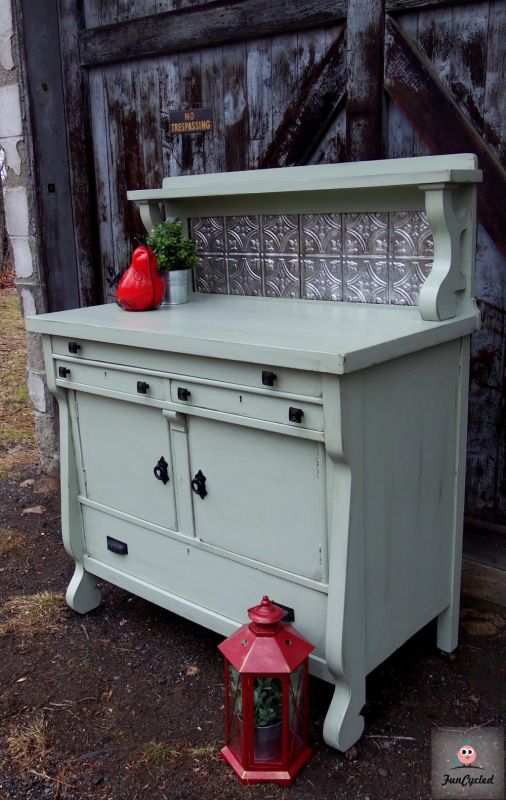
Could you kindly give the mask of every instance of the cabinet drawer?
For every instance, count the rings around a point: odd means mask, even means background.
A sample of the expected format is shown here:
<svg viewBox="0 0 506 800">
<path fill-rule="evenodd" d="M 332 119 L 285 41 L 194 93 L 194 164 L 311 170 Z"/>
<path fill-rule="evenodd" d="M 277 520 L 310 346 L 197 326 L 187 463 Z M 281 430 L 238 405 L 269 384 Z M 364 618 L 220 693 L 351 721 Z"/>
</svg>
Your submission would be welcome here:
<svg viewBox="0 0 506 800">
<path fill-rule="evenodd" d="M 201 408 L 284 424 L 291 425 L 297 428 L 305 428 L 319 431 L 323 430 L 323 410 L 321 405 L 282 397 L 265 396 L 260 394 L 254 394 L 247 391 L 223 388 L 175 380 L 171 380 L 171 400 L 182 405 L 181 411 L 189 407 Z"/>
<path fill-rule="evenodd" d="M 267 364 L 253 364 L 174 353 L 82 340 L 72 340 L 61 337 L 52 337 L 52 349 L 54 354 L 64 356 L 129 366 L 140 370 L 147 369 L 185 376 L 232 383 L 259 388 L 266 388 L 265 380 L 272 378 L 271 390 L 314 397 L 322 397 L 320 374 L 295 369 L 281 368 Z M 272 372 L 272 376 L 263 374 Z"/>
<path fill-rule="evenodd" d="M 76 363 L 65 360 L 55 360 L 55 374 L 57 380 L 64 380 L 70 383 L 88 386 L 161 400 L 168 399 L 169 389 L 169 381 L 159 377 L 150 375 L 147 376 L 141 372 L 132 372 L 114 368 L 107 364 L 102 367 L 89 365 L 84 363 Z"/>
<path fill-rule="evenodd" d="M 105 578 L 118 585 L 122 585 L 121 575 L 129 575 L 139 581 L 139 587 L 133 590 L 139 595 L 148 588 L 148 598 L 179 613 L 185 610 L 178 607 L 178 597 L 207 611 L 242 624 L 246 621 L 246 609 L 258 603 L 259 598 L 266 593 L 275 601 L 294 609 L 296 628 L 316 645 L 316 655 L 324 658 L 324 651 L 327 598 L 326 594 L 205 550 L 189 540 L 178 540 L 119 519 L 92 508 L 82 506 L 87 556 L 85 558 L 86 568 L 93 574 L 103 575 L 100 565 L 114 569 L 114 574 L 104 574 Z M 151 586 L 168 594 L 169 602 L 165 603 L 162 596 L 154 596 Z M 209 625 L 209 621 L 202 618 L 200 622 Z M 127 553 L 116 552 L 126 547 Z M 114 542 L 124 546 L 119 548 Z"/>
</svg>

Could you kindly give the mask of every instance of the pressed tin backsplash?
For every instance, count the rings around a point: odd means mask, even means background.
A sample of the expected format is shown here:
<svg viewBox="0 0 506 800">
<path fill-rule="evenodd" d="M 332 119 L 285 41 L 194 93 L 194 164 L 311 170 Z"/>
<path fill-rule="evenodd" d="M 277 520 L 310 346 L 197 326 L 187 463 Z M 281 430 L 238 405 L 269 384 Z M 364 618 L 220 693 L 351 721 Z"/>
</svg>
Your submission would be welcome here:
<svg viewBox="0 0 506 800">
<path fill-rule="evenodd" d="M 196 273 L 196 290 L 200 292 L 355 302 L 415 305 L 421 286 L 431 269 L 433 256 L 433 241 L 430 227 L 424 212 L 390 212 L 386 213 L 358 213 L 206 217 L 191 219 L 191 234 L 198 247 L 199 261 Z"/>
</svg>

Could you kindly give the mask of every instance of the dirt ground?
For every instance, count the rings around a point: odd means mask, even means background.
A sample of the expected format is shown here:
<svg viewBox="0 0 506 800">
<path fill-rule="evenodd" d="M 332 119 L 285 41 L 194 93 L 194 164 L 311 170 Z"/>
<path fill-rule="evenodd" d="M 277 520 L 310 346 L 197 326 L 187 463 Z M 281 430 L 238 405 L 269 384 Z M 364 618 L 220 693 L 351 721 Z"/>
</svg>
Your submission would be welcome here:
<svg viewBox="0 0 506 800">
<path fill-rule="evenodd" d="M 0 290 L 0 425 L 3 431 L 0 440 L 0 800 L 36 800 L 50 798 L 109 800 L 222 800 L 236 798 L 388 800 L 429 799 L 431 729 L 435 727 L 505 725 L 506 616 L 496 609 L 463 608 L 460 646 L 454 655 L 444 657 L 436 648 L 434 626 L 430 624 L 368 677 L 365 734 L 359 744 L 344 755 L 328 748 L 322 741 L 322 724 L 332 690 L 320 681 L 311 681 L 311 739 L 315 755 L 290 789 L 269 785 L 242 788 L 218 755 L 223 739 L 223 689 L 221 657 L 216 648 L 220 637 L 112 586 L 102 585 L 104 604 L 83 618 L 65 608 L 64 593 L 73 569 L 60 541 L 59 494 L 56 482 L 39 474 L 29 415 L 25 414 L 26 394 L 20 387 L 24 373 L 23 335 L 14 291 Z M 23 424 L 11 424 L 18 413 Z"/>
</svg>

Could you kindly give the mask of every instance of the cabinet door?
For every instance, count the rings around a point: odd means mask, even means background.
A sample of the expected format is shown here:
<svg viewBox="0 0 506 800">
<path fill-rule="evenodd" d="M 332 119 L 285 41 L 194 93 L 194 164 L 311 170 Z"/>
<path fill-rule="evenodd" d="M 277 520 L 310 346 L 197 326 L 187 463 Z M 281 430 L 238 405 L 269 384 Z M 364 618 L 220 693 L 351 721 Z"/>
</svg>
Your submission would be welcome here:
<svg viewBox="0 0 506 800">
<path fill-rule="evenodd" d="M 78 392 L 76 396 L 77 417 L 82 461 L 87 497 L 94 501 L 172 530 L 177 530 L 177 525 L 169 430 L 161 410 L 129 402 Z M 162 457 L 167 461 L 169 481 L 165 484 L 154 476 L 154 468 Z"/>
<path fill-rule="evenodd" d="M 203 498 L 193 493 L 195 533 L 203 541 L 235 553 L 320 581 L 325 574 L 326 546 L 326 516 L 325 463 L 323 445 L 314 441 L 193 417 L 189 421 L 189 446 L 192 477 L 201 470 L 206 479 L 207 495 Z"/>
</svg>

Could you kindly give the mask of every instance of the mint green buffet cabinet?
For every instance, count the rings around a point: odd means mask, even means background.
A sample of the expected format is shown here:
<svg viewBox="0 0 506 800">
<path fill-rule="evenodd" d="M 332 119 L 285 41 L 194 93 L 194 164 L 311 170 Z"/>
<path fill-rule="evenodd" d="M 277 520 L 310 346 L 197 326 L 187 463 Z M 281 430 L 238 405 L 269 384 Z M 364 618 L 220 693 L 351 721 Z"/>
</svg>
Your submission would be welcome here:
<svg viewBox="0 0 506 800">
<path fill-rule="evenodd" d="M 108 581 L 227 636 L 245 620 L 245 611 L 264 594 L 294 610 L 296 628 L 316 646 L 310 665 L 314 674 L 336 686 L 323 728 L 326 743 L 344 751 L 362 734 L 366 675 L 427 622 L 438 618 L 438 647 L 451 652 L 457 644 L 469 352 L 469 339 L 479 322 L 473 298 L 476 182 L 481 178 L 473 155 L 458 155 L 164 179 L 162 189 L 130 192 L 148 230 L 164 214 L 181 218 L 197 236 L 204 227 L 208 232 L 190 303 L 143 313 L 127 313 L 112 304 L 28 318 L 28 330 L 43 333 L 48 384 L 60 407 L 63 540 L 76 568 L 66 595 L 70 607 L 83 614 L 100 604 L 97 579 Z M 414 219 L 422 219 L 432 243 L 423 270 L 401 243 L 413 240 Z M 316 257 L 311 251 L 325 225 L 337 231 Z M 250 237 L 238 257 L 237 226 Z M 384 228 L 382 236 L 370 233 L 371 219 Z M 249 277 L 241 277 L 236 264 L 241 260 Z M 272 250 L 281 241 L 282 257 Z"/>
</svg>

